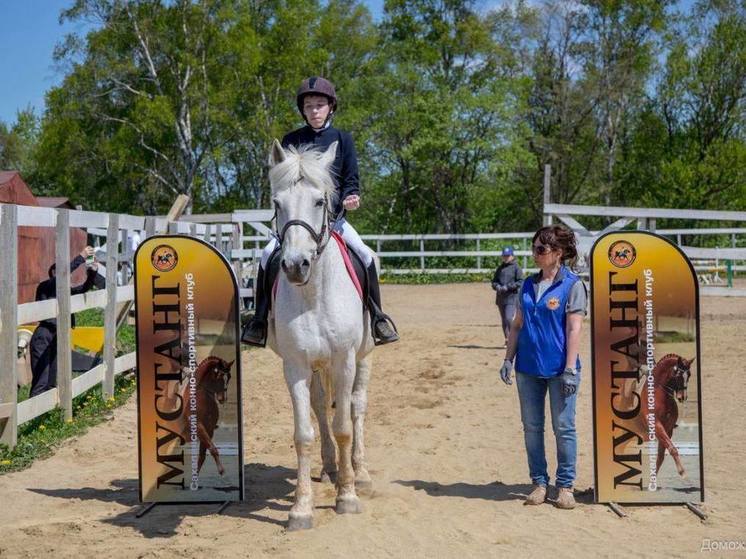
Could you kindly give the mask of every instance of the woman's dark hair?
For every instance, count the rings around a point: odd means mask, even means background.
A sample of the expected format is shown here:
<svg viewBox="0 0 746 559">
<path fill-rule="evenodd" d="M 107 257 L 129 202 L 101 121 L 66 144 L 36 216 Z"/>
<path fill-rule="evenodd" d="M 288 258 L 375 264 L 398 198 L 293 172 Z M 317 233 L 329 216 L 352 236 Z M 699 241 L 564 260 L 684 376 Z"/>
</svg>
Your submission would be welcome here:
<svg viewBox="0 0 746 559">
<path fill-rule="evenodd" d="M 562 262 L 572 268 L 574 267 L 578 256 L 576 244 L 576 238 L 574 232 L 562 225 L 549 225 L 541 228 L 535 233 L 532 240 L 532 244 L 535 244 L 538 238 L 541 244 L 550 246 L 554 249 L 562 249 Z"/>
</svg>

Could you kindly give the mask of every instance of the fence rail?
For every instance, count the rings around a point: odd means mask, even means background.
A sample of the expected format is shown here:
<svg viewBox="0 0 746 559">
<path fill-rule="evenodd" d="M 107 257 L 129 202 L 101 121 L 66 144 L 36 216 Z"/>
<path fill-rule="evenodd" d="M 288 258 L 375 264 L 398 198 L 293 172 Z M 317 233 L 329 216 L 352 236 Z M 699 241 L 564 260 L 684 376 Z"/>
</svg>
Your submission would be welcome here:
<svg viewBox="0 0 746 559">
<path fill-rule="evenodd" d="M 72 417 L 72 399 L 99 384 L 105 397 L 113 396 L 115 376 L 134 368 L 136 364 L 135 351 L 116 357 L 117 317 L 123 306 L 134 301 L 134 285 L 117 285 L 117 267 L 121 264 L 132 267 L 133 252 L 127 239 L 135 233 L 141 240 L 160 233 L 175 233 L 198 237 L 213 245 L 230 258 L 231 250 L 240 247 L 240 236 L 235 224 L 229 220 L 204 223 L 174 220 L 168 217 L 142 216 L 0 204 L 0 244 L 3 248 L 3 264 L 0 268 L 0 442 L 12 447 L 17 443 L 18 426 L 59 406 L 67 418 Z M 57 387 L 17 404 L 17 368 L 18 326 L 53 318 L 57 318 Z M 25 226 L 56 228 L 56 256 L 57 299 L 18 304 L 18 228 Z M 106 289 L 73 296 L 70 292 L 70 228 L 82 228 L 104 249 L 97 258 L 104 259 L 106 270 Z M 104 342 L 102 363 L 73 378 L 71 359 L 71 313 L 101 307 L 104 311 Z M 251 289 L 241 289 L 241 296 L 251 296 Z M 235 269 L 242 270 L 241 261 L 234 261 Z"/>
<path fill-rule="evenodd" d="M 244 284 L 254 276 L 257 261 L 271 233 L 272 210 L 238 210 L 230 213 L 163 217 L 129 215 L 0 204 L 0 245 L 3 249 L 3 264 L 0 268 L 0 442 L 15 446 L 18 426 L 58 406 L 62 407 L 69 418 L 72 413 L 72 398 L 101 383 L 105 396 L 112 395 L 115 376 L 135 367 L 135 352 L 115 357 L 117 319 L 123 305 L 129 305 L 134 299 L 134 286 L 117 284 L 117 265 L 132 266 L 133 252 L 128 240 L 131 234 L 137 234 L 141 240 L 159 233 L 183 234 L 199 238 L 213 245 L 230 260 L 240 284 L 239 297 L 251 297 L 254 291 Z M 375 248 L 383 263 L 382 274 L 485 274 L 491 272 L 501 253 L 498 246 L 509 241 L 516 245 L 515 253 L 528 272 L 532 232 L 444 234 L 399 234 L 361 235 L 362 239 Z M 51 318 L 58 318 L 58 387 L 17 404 L 16 354 L 18 325 Z M 58 295 L 56 300 L 18 304 L 18 226 L 56 227 L 58 242 L 56 257 Z M 728 271 L 746 271 L 746 249 L 737 246 L 746 232 L 746 228 L 660 229 L 657 233 L 673 238 L 692 261 L 701 278 L 706 275 L 715 280 Z M 586 231 L 571 215 L 620 217 L 611 227 L 622 228 L 637 219 L 638 228 L 655 229 L 655 218 L 699 219 L 729 221 L 746 221 L 746 212 L 726 212 L 631 208 L 599 208 L 587 206 L 570 206 L 546 203 L 544 211 L 547 219 L 557 217 L 577 229 L 587 250 L 592 239 L 604 231 Z M 107 273 L 106 290 L 73 296 L 69 292 L 69 228 L 83 228 L 95 239 L 103 242 Z M 104 362 L 73 379 L 69 361 L 70 314 L 91 308 L 104 308 Z M 683 237 L 692 236 L 729 235 L 731 247 L 706 248 L 682 246 Z M 701 291 L 706 294 L 746 296 L 746 291 L 707 286 Z M 453 243 L 473 245 L 454 250 Z M 437 243 L 447 243 L 443 248 L 432 246 Z M 415 245 L 408 251 L 406 244 Z M 420 266 L 410 266 L 416 260 Z"/>
</svg>

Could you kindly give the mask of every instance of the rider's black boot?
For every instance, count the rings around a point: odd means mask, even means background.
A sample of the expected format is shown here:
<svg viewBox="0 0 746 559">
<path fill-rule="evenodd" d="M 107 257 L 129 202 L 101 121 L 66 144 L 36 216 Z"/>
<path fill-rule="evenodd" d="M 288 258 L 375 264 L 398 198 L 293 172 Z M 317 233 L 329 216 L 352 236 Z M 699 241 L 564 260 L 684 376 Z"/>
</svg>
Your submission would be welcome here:
<svg viewBox="0 0 746 559">
<path fill-rule="evenodd" d="M 254 315 L 244 326 L 242 331 L 241 340 L 244 343 L 260 347 L 265 347 L 267 339 L 267 320 L 269 308 L 269 300 L 265 288 L 265 274 L 263 269 L 260 264 L 254 288 L 255 304 L 255 311 Z"/>
<path fill-rule="evenodd" d="M 374 261 L 367 267 L 368 289 L 368 301 L 369 311 L 371 315 L 371 323 L 375 345 L 381 345 L 398 341 L 399 337 L 395 325 L 390 317 L 381 310 L 381 298 L 377 272 Z"/>
</svg>

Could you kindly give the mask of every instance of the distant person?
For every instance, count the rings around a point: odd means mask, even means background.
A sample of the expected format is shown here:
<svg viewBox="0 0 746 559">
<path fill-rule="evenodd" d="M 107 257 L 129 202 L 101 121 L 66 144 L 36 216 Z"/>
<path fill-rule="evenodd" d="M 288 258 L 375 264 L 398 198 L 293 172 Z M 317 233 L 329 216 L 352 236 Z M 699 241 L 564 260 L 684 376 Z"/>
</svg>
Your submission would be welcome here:
<svg viewBox="0 0 746 559">
<path fill-rule="evenodd" d="M 525 503 L 537 506 L 545 501 L 549 482 L 544 444 L 545 410 L 546 394 L 549 393 L 551 415 L 557 450 L 556 484 L 558 491 L 556 506 L 562 509 L 575 508 L 573 485 L 576 475 L 577 436 L 575 426 L 575 413 L 577 393 L 580 381 L 580 363 L 578 351 L 583 318 L 586 313 L 587 295 L 583 281 L 570 270 L 577 257 L 575 234 L 563 226 L 551 225 L 537 230 L 532 241 L 533 256 L 540 271 L 525 280 L 521 288 L 518 308 L 510 331 L 505 358 L 500 374 L 503 381 L 510 386 L 514 359 L 519 398 L 530 477 L 534 486 Z"/>
<path fill-rule="evenodd" d="M 502 262 L 497 268 L 492 279 L 492 287 L 496 292 L 496 298 L 495 302 L 498 307 L 500 313 L 503 331 L 506 345 L 509 336 L 510 326 L 516 312 L 516 306 L 518 302 L 518 295 L 523 279 L 523 272 L 515 258 L 512 246 L 505 246 L 502 251 Z"/>
<path fill-rule="evenodd" d="M 57 386 L 57 325 L 55 317 L 41 321 L 34 332 L 30 341 L 30 349 L 32 376 L 32 382 L 30 396 L 35 396 Z M 87 246 L 70 262 L 70 273 L 74 272 L 77 268 L 88 261 L 86 272 L 86 281 L 82 284 L 71 288 L 71 295 L 84 293 L 92 288 L 97 274 L 97 263 L 93 260 L 94 250 L 91 246 Z M 41 301 L 51 299 L 56 299 L 56 267 L 54 263 L 48 270 L 49 279 L 43 281 L 37 286 L 35 301 Z M 73 314 L 72 319 L 72 327 L 75 327 L 75 318 Z"/>
</svg>

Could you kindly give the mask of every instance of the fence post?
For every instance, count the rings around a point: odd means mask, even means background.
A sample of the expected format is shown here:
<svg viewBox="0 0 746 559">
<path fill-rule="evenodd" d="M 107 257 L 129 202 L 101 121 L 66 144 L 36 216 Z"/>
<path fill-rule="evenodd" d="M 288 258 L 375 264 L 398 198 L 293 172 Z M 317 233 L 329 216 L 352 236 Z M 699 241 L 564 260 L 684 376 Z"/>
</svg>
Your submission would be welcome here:
<svg viewBox="0 0 746 559">
<path fill-rule="evenodd" d="M 156 223 L 156 217 L 145 217 L 145 239 L 149 238 L 155 235 Z"/>
<path fill-rule="evenodd" d="M 545 206 L 551 203 L 551 165 L 546 164 L 544 168 L 543 195 L 543 202 Z M 543 225 L 552 225 L 552 215 L 543 214 Z"/>
<path fill-rule="evenodd" d="M 420 268 L 424 273 L 425 267 L 425 259 L 424 255 L 420 255 Z M 420 246 L 420 250 L 421 254 L 425 249 L 424 240 L 422 237 L 420 240 L 419 248 Z"/>
<path fill-rule="evenodd" d="M 211 244 L 211 227 L 209 223 L 206 223 L 205 226 L 204 241 L 209 244 Z"/>
<path fill-rule="evenodd" d="M 104 377 L 102 385 L 102 394 L 105 399 L 113 397 L 114 393 L 115 364 L 117 328 L 116 321 L 117 265 L 119 252 L 118 248 L 119 234 L 119 214 L 108 214 L 108 220 L 107 239 L 106 282 L 107 300 L 104 315 Z"/>
<path fill-rule="evenodd" d="M 122 279 L 122 284 L 125 285 L 129 282 L 130 276 L 130 262 L 133 255 L 130 254 L 130 246 L 128 240 L 128 235 L 129 231 L 126 229 L 121 230 L 121 244 L 122 248 L 121 253 L 126 259 L 121 261 Z"/>
<path fill-rule="evenodd" d="M 16 204 L 0 204 L 0 246 L 4 252 L 3 264 L 0 268 L 0 442 L 12 448 L 17 444 L 17 376 L 16 369 L 17 347 L 17 304 L 18 280 L 17 276 L 18 258 L 18 210 Z M 3 413 L 4 406 L 10 409 Z"/>
<path fill-rule="evenodd" d="M 224 254 L 222 240 L 223 224 L 219 222 L 216 226 L 215 240 L 214 247 L 222 254 Z"/>
<path fill-rule="evenodd" d="M 477 269 L 481 271 L 482 267 L 482 258 L 480 254 L 478 257 L 477 255 Z M 478 253 L 481 249 L 480 240 L 478 237 L 476 240 L 476 249 Z"/>
<path fill-rule="evenodd" d="M 231 250 L 239 250 L 243 248 L 241 239 L 243 226 L 241 222 L 233 223 Z M 237 283 L 239 289 L 243 288 L 242 279 L 242 262 L 240 258 L 234 258 L 230 255 L 232 261 Z"/>
<path fill-rule="evenodd" d="M 56 281 L 57 317 L 57 383 L 60 407 L 63 409 L 65 421 L 72 419 L 72 376 L 71 331 L 72 322 L 71 313 L 70 246 L 69 211 L 60 208 L 57 212 L 56 239 Z"/>
</svg>

